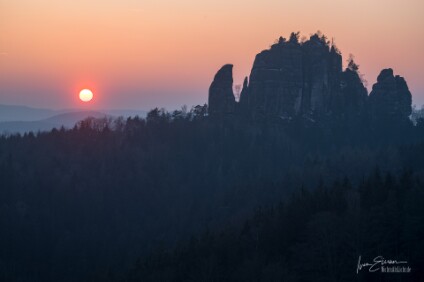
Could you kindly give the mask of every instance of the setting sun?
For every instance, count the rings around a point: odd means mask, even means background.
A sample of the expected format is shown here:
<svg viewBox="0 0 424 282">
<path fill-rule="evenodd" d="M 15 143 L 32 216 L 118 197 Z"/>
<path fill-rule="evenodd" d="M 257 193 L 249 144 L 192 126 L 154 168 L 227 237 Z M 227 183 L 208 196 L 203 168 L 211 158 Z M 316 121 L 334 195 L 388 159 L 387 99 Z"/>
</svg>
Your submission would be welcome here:
<svg viewBox="0 0 424 282">
<path fill-rule="evenodd" d="M 93 96 L 93 94 L 91 90 L 87 89 L 84 89 L 80 91 L 79 96 L 80 100 L 84 102 L 88 102 L 92 100 Z"/>
</svg>

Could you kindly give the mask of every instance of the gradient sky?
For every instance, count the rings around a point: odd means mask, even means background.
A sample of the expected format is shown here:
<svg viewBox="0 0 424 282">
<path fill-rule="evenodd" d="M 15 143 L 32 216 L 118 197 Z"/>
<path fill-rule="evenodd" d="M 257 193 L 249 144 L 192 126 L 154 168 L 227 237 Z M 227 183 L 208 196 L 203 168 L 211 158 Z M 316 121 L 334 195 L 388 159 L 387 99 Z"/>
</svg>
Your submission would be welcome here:
<svg viewBox="0 0 424 282">
<path fill-rule="evenodd" d="M 91 108 L 126 108 L 146 110 L 156 106 L 173 109 L 185 104 L 190 106 L 207 102 L 208 88 L 216 71 L 225 63 L 234 63 L 235 84 L 241 84 L 244 76 L 249 75 L 255 55 L 260 51 L 269 47 L 280 35 L 288 37 L 291 31 L 300 31 L 305 37 L 319 30 L 330 38 L 334 38 L 345 59 L 352 53 L 367 81 L 369 91 L 381 68 L 393 67 L 395 73 L 405 77 L 413 96 L 414 103 L 420 105 L 424 103 L 424 16 L 424 0 L 321 0 L 263 0 L 259 1 L 239 0 L 167 0 L 75 0 L 71 1 L 37 0 L 0 0 L 0 104 L 15 104 L 59 109 L 81 107 L 78 97 L 78 91 L 85 87 L 92 89 L 95 95 Z"/>
</svg>

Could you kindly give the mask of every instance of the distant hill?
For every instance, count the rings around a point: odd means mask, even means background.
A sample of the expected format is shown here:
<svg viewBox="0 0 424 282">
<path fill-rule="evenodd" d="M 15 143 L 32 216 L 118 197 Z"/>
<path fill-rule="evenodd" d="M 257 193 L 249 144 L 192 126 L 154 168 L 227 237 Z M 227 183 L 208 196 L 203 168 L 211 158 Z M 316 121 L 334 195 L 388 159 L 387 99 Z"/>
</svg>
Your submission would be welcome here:
<svg viewBox="0 0 424 282">
<path fill-rule="evenodd" d="M 147 111 L 138 110 L 128 109 L 103 109 L 99 112 L 105 113 L 112 116 L 122 116 L 126 118 L 132 116 L 132 117 L 136 116 L 143 117 L 147 116 Z"/>
<path fill-rule="evenodd" d="M 44 121 L 8 121 L 4 122 L 0 122 L 0 134 L 10 134 L 30 132 L 47 131 L 51 130 L 52 129 L 58 126 Z"/>
<path fill-rule="evenodd" d="M 144 111 L 127 109 L 108 109 L 96 111 L 84 111 L 77 109 L 71 109 L 57 110 L 38 108 L 33 108 L 25 106 L 9 105 L 0 105 L 0 134 L 7 134 L 44 131 L 48 131 L 54 128 L 59 128 L 63 126 L 66 128 L 71 128 L 79 121 L 88 117 L 101 118 L 106 116 L 113 117 L 123 116 L 125 118 L 132 116 L 146 117 L 146 112 Z"/>
<path fill-rule="evenodd" d="M 60 114 L 49 118 L 36 121 L 10 121 L 0 122 L 0 134 L 4 134 L 23 133 L 28 132 L 49 131 L 54 128 L 58 128 L 62 127 L 69 128 L 73 127 L 77 122 L 82 120 L 88 117 L 101 118 L 108 116 L 111 116 L 104 113 L 92 111 L 82 111 L 80 112 L 75 112 Z"/>
<path fill-rule="evenodd" d="M 79 111 L 81 112 L 76 112 L 66 113 L 54 116 L 44 120 L 42 122 L 53 124 L 66 127 L 73 127 L 77 122 L 82 120 L 88 117 L 98 118 L 102 118 L 108 116 L 112 116 L 110 115 L 105 113 L 94 111 Z"/>
<path fill-rule="evenodd" d="M 26 106 L 14 105 L 8 105 L 0 104 L 0 122 L 11 121 L 37 121 L 49 118 L 57 115 L 78 112 L 84 112 L 84 110 L 78 109 L 64 109 L 56 110 L 44 108 L 35 108 Z M 108 115 L 128 117 L 131 116 L 138 116 L 142 117 L 146 116 L 147 112 L 142 110 L 128 109 L 101 109 L 96 111 L 104 113 Z"/>
<path fill-rule="evenodd" d="M 61 113 L 64 111 L 58 111 L 50 109 L 37 108 L 33 108 L 25 106 L 11 105 L 0 105 L 0 122 L 13 121 L 35 121 L 45 119 Z"/>
<path fill-rule="evenodd" d="M 33 108 L 25 106 L 11 105 L 0 105 L 0 134 L 8 133 L 7 134 L 43 131 L 48 131 L 63 126 L 66 128 L 71 128 L 79 121 L 88 117 L 101 118 L 106 116 L 111 117 L 117 117 L 121 116 L 125 118 L 132 116 L 146 117 L 147 113 L 146 111 L 127 109 L 108 109 L 96 111 L 85 111 L 78 109 L 66 109 L 58 110 L 38 108 Z"/>
</svg>

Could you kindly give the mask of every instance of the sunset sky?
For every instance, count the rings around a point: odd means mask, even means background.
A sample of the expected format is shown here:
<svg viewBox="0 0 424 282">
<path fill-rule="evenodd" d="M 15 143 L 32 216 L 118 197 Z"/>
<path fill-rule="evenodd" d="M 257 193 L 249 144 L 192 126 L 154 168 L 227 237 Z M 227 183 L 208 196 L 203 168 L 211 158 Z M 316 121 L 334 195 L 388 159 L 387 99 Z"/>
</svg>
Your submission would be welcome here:
<svg viewBox="0 0 424 282">
<path fill-rule="evenodd" d="M 234 63 L 235 84 L 241 84 L 244 76 L 249 75 L 255 55 L 262 50 L 268 48 L 280 35 L 288 37 L 291 31 L 300 31 L 305 37 L 319 30 L 330 38 L 334 38 L 345 59 L 352 53 L 367 81 L 369 91 L 381 68 L 393 67 L 395 73 L 405 77 L 413 96 L 413 103 L 421 106 L 424 102 L 424 16 L 424 1 L 420 0 L 354 0 L 264 0 L 260 1 L 238 0 L 178 0 L 75 0 L 71 1 L 35 0 L 0 0 L 0 104 L 14 104 L 56 109 L 81 107 L 81 103 L 78 99 L 78 91 L 86 87 L 94 91 L 94 98 L 90 105 L 94 109 L 108 108 L 149 109 L 156 106 L 174 109 L 186 104 L 190 106 L 207 102 L 208 88 L 216 71 L 225 63 Z"/>
</svg>

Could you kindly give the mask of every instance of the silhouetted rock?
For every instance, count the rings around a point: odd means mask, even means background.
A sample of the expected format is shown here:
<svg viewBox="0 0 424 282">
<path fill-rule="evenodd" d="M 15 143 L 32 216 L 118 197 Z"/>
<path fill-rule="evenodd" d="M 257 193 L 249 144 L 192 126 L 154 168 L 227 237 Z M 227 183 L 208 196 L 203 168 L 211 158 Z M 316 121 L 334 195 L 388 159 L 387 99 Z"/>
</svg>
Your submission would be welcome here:
<svg viewBox="0 0 424 282">
<path fill-rule="evenodd" d="M 226 114 L 235 112 L 236 103 L 232 88 L 233 86 L 233 78 L 232 71 L 233 65 L 227 64 L 222 67 L 217 73 L 209 89 L 209 115 L 214 116 Z"/>
<path fill-rule="evenodd" d="M 330 48 L 324 36 L 314 35 L 307 42 L 299 43 L 297 33 L 292 33 L 288 42 L 282 36 L 277 43 L 271 46 L 270 50 L 265 50 L 257 55 L 252 68 L 248 88 L 243 91 L 249 94 L 242 99 L 242 110 L 246 108 L 254 117 L 267 116 L 279 116 L 285 118 L 298 115 L 323 114 L 331 111 L 332 102 L 340 91 L 340 75 L 342 68 L 342 58 L 335 48 Z"/>
<path fill-rule="evenodd" d="M 367 90 L 363 84 L 357 72 L 349 69 L 347 69 L 341 73 L 340 80 L 340 91 L 339 95 L 337 95 L 335 104 L 333 106 L 334 113 L 345 116 L 349 118 L 354 118 L 365 113 L 367 100 L 368 95 Z"/>
<path fill-rule="evenodd" d="M 310 40 L 302 44 L 303 58 L 303 76 L 304 80 L 303 85 L 303 112 L 305 113 L 324 114 L 330 112 L 332 103 L 339 91 L 340 87 L 340 74 L 342 70 L 342 59 L 340 54 L 333 48 L 330 49 L 329 44 L 324 36 L 321 37 L 315 34 L 310 37 Z"/>
<path fill-rule="evenodd" d="M 255 116 L 269 115 L 274 116 L 293 116 L 299 112 L 301 106 L 303 81 L 302 52 L 299 44 L 292 42 L 286 42 L 280 39 L 279 43 L 273 45 L 270 50 L 263 51 L 256 56 L 250 76 L 248 91 L 248 110 Z"/>
<path fill-rule="evenodd" d="M 232 89 L 233 80 L 232 75 L 232 65 L 224 65 L 216 75 L 209 92 L 209 112 L 210 116 L 234 113 L 257 120 L 270 117 L 275 117 L 289 120 L 296 116 L 311 117 L 315 120 L 324 117 L 333 117 L 347 121 L 357 121 L 370 115 L 376 118 L 386 118 L 403 119 L 408 117 L 411 113 L 411 95 L 404 79 L 398 76 L 394 77 L 391 69 L 383 70 L 378 78 L 378 82 L 373 87 L 373 91 L 369 97 L 366 89 L 358 72 L 358 66 L 351 58 L 345 71 L 342 70 L 342 56 L 335 46 L 329 42 L 325 36 L 318 33 L 311 36 L 307 41 L 299 42 L 299 33 L 291 33 L 289 41 L 282 37 L 268 49 L 257 54 L 249 78 L 245 77 L 239 103 L 235 101 Z"/>
<path fill-rule="evenodd" d="M 248 108 L 248 90 L 249 92 L 248 85 L 248 77 L 245 77 L 242 90 L 240 94 L 240 99 L 239 104 L 240 112 L 245 113 L 247 112 Z"/>
<path fill-rule="evenodd" d="M 377 79 L 377 83 L 373 85 L 373 87 L 369 97 L 369 106 L 372 117 L 376 119 L 392 120 L 402 120 L 408 118 L 412 111 L 411 102 L 412 104 L 412 96 L 409 90 L 406 82 L 403 77 L 393 75 L 393 71 L 390 67 L 389 69 L 383 69 Z"/>
</svg>

